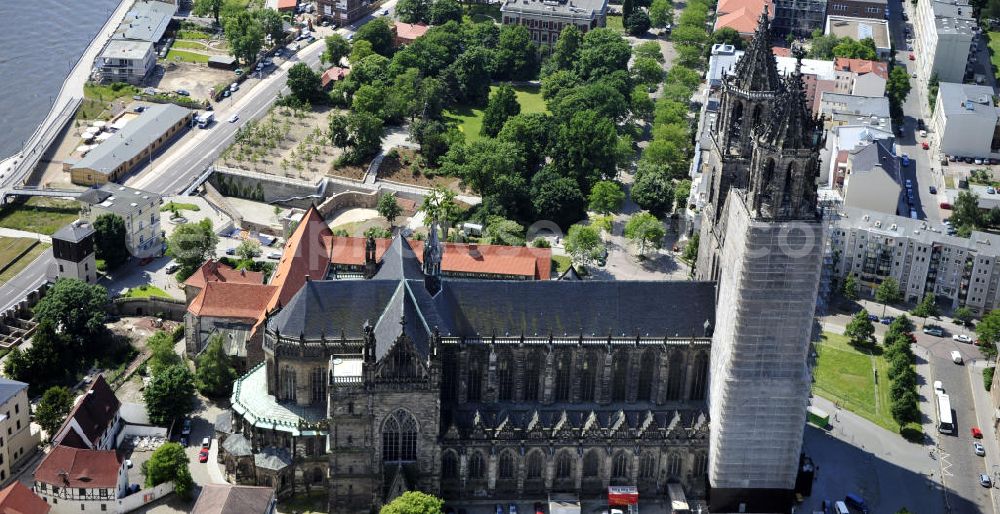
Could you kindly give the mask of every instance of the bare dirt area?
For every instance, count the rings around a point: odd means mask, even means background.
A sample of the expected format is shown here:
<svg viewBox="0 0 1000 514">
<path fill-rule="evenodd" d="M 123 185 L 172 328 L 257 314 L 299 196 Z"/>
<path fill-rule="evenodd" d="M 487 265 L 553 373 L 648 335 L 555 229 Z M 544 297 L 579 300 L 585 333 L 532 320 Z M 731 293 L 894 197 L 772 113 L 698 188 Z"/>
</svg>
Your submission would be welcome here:
<svg viewBox="0 0 1000 514">
<path fill-rule="evenodd" d="M 314 182 L 327 175 L 358 179 L 363 177 L 366 166 L 353 166 L 334 168 L 334 163 L 343 152 L 331 144 L 329 134 L 329 115 L 343 111 L 323 106 L 318 106 L 309 111 L 284 107 L 274 107 L 264 119 L 247 123 L 238 134 L 235 143 L 220 156 L 221 165 L 252 170 L 310 182 Z"/>
<path fill-rule="evenodd" d="M 337 232 L 344 231 L 347 235 L 356 237 L 363 236 L 366 230 L 373 227 L 385 229 L 389 229 L 389 224 L 373 209 L 355 208 L 335 211 L 329 219 L 328 225 L 332 230 Z M 401 223 L 405 220 L 401 217 L 397 219 L 397 223 Z"/>
<path fill-rule="evenodd" d="M 234 71 L 207 67 L 207 65 L 182 62 L 162 62 L 163 72 L 149 79 L 149 85 L 165 91 L 187 90 L 190 94 L 192 99 L 199 100 L 207 100 L 210 96 L 209 91 L 214 87 L 231 82 L 235 78 Z"/>
<path fill-rule="evenodd" d="M 435 175 L 422 165 L 418 154 L 415 150 L 407 148 L 394 148 L 384 157 L 378 172 L 378 179 L 424 187 L 442 186 L 458 191 L 462 191 L 459 185 L 460 180 L 456 178 Z"/>
</svg>

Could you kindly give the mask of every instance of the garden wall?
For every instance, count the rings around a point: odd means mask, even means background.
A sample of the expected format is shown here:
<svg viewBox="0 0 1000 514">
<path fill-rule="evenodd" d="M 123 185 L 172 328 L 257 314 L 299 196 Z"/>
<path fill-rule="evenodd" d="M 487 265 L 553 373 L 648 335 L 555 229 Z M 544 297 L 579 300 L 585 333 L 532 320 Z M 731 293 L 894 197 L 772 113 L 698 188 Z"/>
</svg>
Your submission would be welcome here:
<svg viewBox="0 0 1000 514">
<path fill-rule="evenodd" d="M 116 298 L 112 303 L 110 309 L 112 312 L 120 316 L 161 316 L 165 319 L 183 322 L 186 309 L 186 303 L 182 300 L 159 298 Z"/>
<path fill-rule="evenodd" d="M 214 173 L 208 178 L 208 182 L 224 196 L 236 197 L 266 203 L 282 202 L 284 204 L 289 199 L 299 197 L 309 197 L 324 194 L 326 187 L 326 180 L 321 180 L 314 184 L 302 181 L 260 173 L 216 166 Z M 311 205 L 312 201 L 308 201 L 306 206 Z"/>
</svg>

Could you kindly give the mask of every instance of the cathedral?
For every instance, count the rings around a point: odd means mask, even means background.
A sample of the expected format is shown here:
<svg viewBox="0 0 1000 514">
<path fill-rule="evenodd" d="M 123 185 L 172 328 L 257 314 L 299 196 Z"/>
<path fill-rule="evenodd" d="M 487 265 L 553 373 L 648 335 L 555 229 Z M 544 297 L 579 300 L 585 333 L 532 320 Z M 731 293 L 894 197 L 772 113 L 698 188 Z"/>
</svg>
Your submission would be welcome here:
<svg viewBox="0 0 1000 514">
<path fill-rule="evenodd" d="M 582 499 L 607 497 L 609 485 L 635 486 L 645 498 L 665 498 L 668 487 L 708 502 L 713 512 L 788 512 L 797 475 L 809 385 L 806 355 L 818 280 L 820 253 L 807 245 L 817 231 L 815 182 L 819 144 L 818 127 L 805 105 L 801 74 L 779 77 L 771 51 L 766 14 L 750 47 L 723 87 L 722 111 L 713 146 L 712 202 L 705 211 L 697 281 L 491 280 L 441 275 L 441 245 L 433 228 L 418 257 L 408 239 L 397 235 L 378 260 L 373 239 L 366 242 L 363 278 L 306 280 L 294 295 L 276 304 L 261 321 L 261 359 L 233 385 L 232 410 L 217 422 L 221 460 L 231 481 L 273 486 L 282 497 L 316 488 L 327 491 L 329 512 L 371 512 L 408 490 L 427 491 L 448 501 L 542 499 L 552 493 L 570 493 Z M 318 239 L 331 240 L 320 218 Z"/>
</svg>

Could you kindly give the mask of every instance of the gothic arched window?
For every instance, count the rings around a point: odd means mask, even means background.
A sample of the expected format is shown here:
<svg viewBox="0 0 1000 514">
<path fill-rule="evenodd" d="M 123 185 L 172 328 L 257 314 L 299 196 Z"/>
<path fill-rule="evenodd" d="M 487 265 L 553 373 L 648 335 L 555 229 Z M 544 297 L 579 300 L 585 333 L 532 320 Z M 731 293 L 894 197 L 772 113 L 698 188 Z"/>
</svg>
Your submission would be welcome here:
<svg viewBox="0 0 1000 514">
<path fill-rule="evenodd" d="M 469 360 L 469 366 L 467 372 L 467 402 L 480 402 L 482 399 L 482 364 L 479 356 L 472 356 Z"/>
<path fill-rule="evenodd" d="M 653 350 L 648 350 L 642 354 L 638 383 L 637 401 L 650 401 L 654 400 L 653 384 L 654 380 L 655 369 L 658 363 L 658 359 L 656 354 Z"/>
<path fill-rule="evenodd" d="M 539 450 L 529 453 L 527 461 L 526 478 L 530 480 L 533 479 L 541 479 L 544 463 L 544 459 L 542 454 Z"/>
<path fill-rule="evenodd" d="M 457 396 L 457 382 L 455 378 L 457 376 L 458 370 L 455 357 L 453 352 L 444 352 L 442 359 L 441 386 L 442 394 L 442 400 L 446 402 L 451 402 L 456 400 Z"/>
<path fill-rule="evenodd" d="M 384 462 L 399 462 L 416 461 L 416 456 L 417 425 L 414 417 L 404 410 L 399 409 L 386 418 L 382 425 L 382 453 Z"/>
<path fill-rule="evenodd" d="M 454 452 L 448 451 L 444 453 L 442 460 L 442 478 L 449 479 L 457 478 L 458 474 L 458 465 L 457 458 Z"/>
<path fill-rule="evenodd" d="M 792 200 L 792 187 L 795 174 L 795 162 L 793 161 L 788 164 L 785 176 L 785 180 L 783 190 L 783 195 L 781 203 L 782 210 L 787 214 L 791 208 Z"/>
<path fill-rule="evenodd" d="M 629 465 L 629 458 L 623 451 L 614 456 L 612 463 L 612 479 L 625 479 L 628 477 Z"/>
<path fill-rule="evenodd" d="M 681 458 L 677 453 L 672 453 L 668 455 L 667 466 L 667 472 L 668 476 L 675 477 L 679 477 L 681 472 Z"/>
<path fill-rule="evenodd" d="M 656 456 L 652 453 L 647 452 L 641 457 L 640 461 L 639 478 L 642 479 L 651 479 L 655 478 L 656 468 Z"/>
<path fill-rule="evenodd" d="M 523 381 L 524 385 L 524 401 L 538 401 L 539 397 L 540 369 L 537 352 L 528 355 L 525 364 Z"/>
<path fill-rule="evenodd" d="M 585 455 L 583 463 L 583 476 L 586 478 L 595 478 L 599 476 L 600 472 L 600 457 L 597 450 L 590 450 Z"/>
<path fill-rule="evenodd" d="M 326 403 L 326 373 L 324 368 L 317 367 L 312 370 L 311 378 L 312 386 L 312 404 Z"/>
<path fill-rule="evenodd" d="M 596 377 L 598 366 L 598 359 L 596 355 L 592 353 L 587 353 L 580 367 L 579 373 L 580 375 L 580 398 L 581 402 L 593 402 L 595 399 L 595 393 Z"/>
<path fill-rule="evenodd" d="M 695 358 L 694 369 L 694 374 L 691 395 L 691 400 L 701 400 L 705 399 L 708 373 L 708 359 L 706 353 L 701 353 Z"/>
<path fill-rule="evenodd" d="M 514 360 L 509 352 L 503 352 L 498 357 L 496 372 L 498 397 L 498 401 L 513 401 L 513 376 Z"/>
<path fill-rule="evenodd" d="M 740 101 L 735 101 L 730 117 L 730 135 L 729 133 L 730 140 L 738 144 L 741 137 L 743 120 L 743 103 Z"/>
<path fill-rule="evenodd" d="M 679 353 L 674 353 L 669 356 L 669 364 L 667 390 L 667 400 L 679 400 L 682 393 L 683 375 L 682 358 Z"/>
<path fill-rule="evenodd" d="M 706 473 L 708 460 L 706 454 L 702 453 L 698 453 L 695 457 L 694 462 L 693 471 L 695 475 L 702 475 Z"/>
<path fill-rule="evenodd" d="M 280 379 L 281 385 L 281 398 L 284 400 L 295 400 L 296 382 L 296 371 L 290 366 L 286 365 L 282 367 Z"/>
<path fill-rule="evenodd" d="M 628 378 L 628 353 L 624 350 L 619 350 L 614 357 L 612 372 L 612 402 L 624 402 L 626 398 Z"/>
<path fill-rule="evenodd" d="M 560 353 L 556 358 L 556 373 L 555 396 L 555 401 L 560 402 L 567 402 L 570 400 L 571 380 L 571 357 L 570 353 L 565 351 Z"/>
<path fill-rule="evenodd" d="M 481 452 L 475 451 L 471 453 L 468 464 L 469 468 L 469 477 L 474 480 L 479 479 L 483 479 L 485 475 L 485 464 Z"/>
<path fill-rule="evenodd" d="M 510 479 L 514 478 L 514 457 L 512 452 L 508 450 L 501 453 L 498 465 L 498 477 L 501 479 Z"/>
<path fill-rule="evenodd" d="M 556 463 L 556 479 L 568 479 L 572 477 L 573 469 L 573 459 L 569 453 L 564 451 L 559 456 Z"/>
</svg>

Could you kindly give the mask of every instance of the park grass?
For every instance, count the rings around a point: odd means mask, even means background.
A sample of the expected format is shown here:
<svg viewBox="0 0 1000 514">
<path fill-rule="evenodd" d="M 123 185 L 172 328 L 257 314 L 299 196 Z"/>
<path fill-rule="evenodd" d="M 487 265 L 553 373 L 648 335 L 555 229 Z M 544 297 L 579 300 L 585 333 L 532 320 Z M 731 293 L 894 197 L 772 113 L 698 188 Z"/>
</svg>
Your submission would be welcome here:
<svg viewBox="0 0 1000 514">
<path fill-rule="evenodd" d="M 889 381 L 889 364 L 880 353 L 874 354 L 861 351 L 850 344 L 849 339 L 843 335 L 823 331 L 820 341 L 813 343 L 817 355 L 816 364 L 813 370 L 813 392 L 866 419 L 886 429 L 897 433 L 901 433 L 901 428 L 892 417 Z M 903 427 L 903 431 L 918 434 L 922 432 L 920 423 L 911 423 Z M 877 369 L 878 385 L 872 370 Z"/>
<path fill-rule="evenodd" d="M 328 495 L 320 491 L 314 491 L 307 494 L 300 494 L 288 499 L 278 502 L 282 512 L 296 512 L 302 514 L 316 514 L 328 512 Z"/>
<path fill-rule="evenodd" d="M 572 263 L 572 261 L 570 257 L 562 255 L 552 255 L 552 259 L 557 275 L 561 275 L 563 273 L 568 270 Z"/>
<path fill-rule="evenodd" d="M 0 266 L 13 261 L 17 258 L 26 250 L 38 242 L 37 240 L 26 238 L 16 238 L 0 237 Z"/>
<path fill-rule="evenodd" d="M 183 39 L 194 40 L 203 39 L 207 40 L 212 38 L 212 34 L 204 31 L 198 30 L 187 29 L 183 29 L 176 32 L 176 37 L 178 40 Z M 180 41 L 175 41 L 175 45 Z"/>
<path fill-rule="evenodd" d="M 192 63 L 207 63 L 209 56 L 207 55 L 181 50 L 175 50 L 171 49 L 167 54 L 164 60 L 167 61 L 176 61 Z"/>
<path fill-rule="evenodd" d="M 456 123 L 459 129 L 466 137 L 466 142 L 471 143 L 480 139 L 480 135 L 485 107 L 458 106 L 446 112 L 446 118 Z M 534 86 L 514 86 L 515 93 L 523 114 L 543 112 L 548 112 L 547 108 L 539 88 Z M 499 87 L 491 86 L 491 94 Z"/>
<path fill-rule="evenodd" d="M 200 207 L 196 204 L 175 202 L 171 201 L 161 207 L 160 212 L 167 212 L 173 209 L 177 209 L 179 211 L 187 210 L 190 211 L 200 211 Z"/>
<path fill-rule="evenodd" d="M 624 33 L 625 31 L 623 24 L 623 17 L 619 15 L 608 15 L 606 18 L 606 27 L 614 30 L 620 33 Z"/>
<path fill-rule="evenodd" d="M 206 51 L 210 50 L 206 44 L 197 41 L 185 40 L 177 40 L 172 44 L 172 48 L 185 49 L 190 49 Z"/>
<path fill-rule="evenodd" d="M 144 284 L 134 288 L 130 288 L 128 292 L 124 297 L 129 298 L 151 298 L 155 297 L 166 298 L 171 298 L 169 294 L 168 294 L 160 288 L 156 286 Z"/>
<path fill-rule="evenodd" d="M 63 226 L 79 218 L 79 205 L 77 201 L 43 197 L 33 197 L 24 203 L 10 205 L 0 210 L 0 227 L 49 235 L 54 233 Z"/>
<path fill-rule="evenodd" d="M 988 33 L 989 39 L 989 44 L 991 64 L 998 70 L 1000 70 L 1000 31 L 991 31 Z M 1000 75 L 996 76 L 1000 77 Z"/>
<path fill-rule="evenodd" d="M 14 263 L 0 274 L 0 284 L 7 282 L 18 274 L 29 264 L 50 248 L 49 244 L 43 243 L 33 244 L 37 242 L 29 239 L 15 238 L 19 241 L 26 241 L 28 245 L 35 244 L 31 248 Z M 21 252 L 11 253 L 10 248 L 0 248 L 0 262 L 6 263 Z M 0 238 L 0 247 L 5 247 L 7 238 Z M 18 242 L 22 251 L 26 248 L 25 243 Z"/>
<path fill-rule="evenodd" d="M 99 84 L 88 82 L 84 84 L 84 98 L 107 102 L 111 102 L 118 99 L 132 96 L 140 93 L 140 89 L 132 85 L 123 83 Z"/>
</svg>

